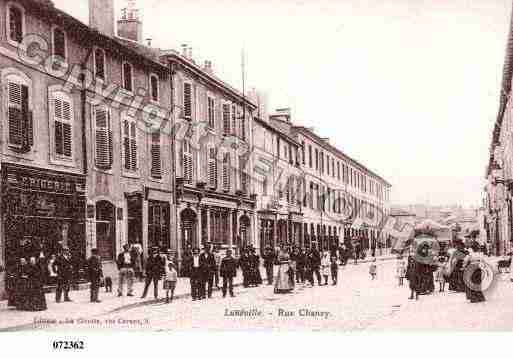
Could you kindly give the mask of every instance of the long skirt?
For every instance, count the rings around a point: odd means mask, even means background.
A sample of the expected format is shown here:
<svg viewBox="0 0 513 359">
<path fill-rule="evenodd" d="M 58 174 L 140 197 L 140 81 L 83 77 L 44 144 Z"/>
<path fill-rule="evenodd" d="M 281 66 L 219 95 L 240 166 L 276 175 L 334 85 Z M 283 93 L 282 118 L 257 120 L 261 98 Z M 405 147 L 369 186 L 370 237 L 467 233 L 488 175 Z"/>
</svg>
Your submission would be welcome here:
<svg viewBox="0 0 513 359">
<path fill-rule="evenodd" d="M 278 268 L 278 272 L 276 280 L 275 285 L 274 291 L 277 293 L 284 293 L 292 291 L 294 287 L 294 283 L 291 281 L 290 277 L 289 272 L 291 268 L 288 263 L 286 264 L 280 264 Z"/>
<path fill-rule="evenodd" d="M 35 283 L 31 283 L 29 292 L 28 305 L 27 311 L 43 311 L 47 309 L 47 305 L 45 296 L 42 285 L 39 281 Z"/>
<path fill-rule="evenodd" d="M 26 311 L 30 310 L 30 289 L 29 280 L 25 278 L 19 278 L 16 282 L 15 290 L 13 299 L 14 305 L 17 310 Z"/>
<path fill-rule="evenodd" d="M 481 286 L 482 280 L 482 274 L 483 276 L 482 270 L 478 268 L 474 271 L 472 273 L 470 277 L 471 286 L 466 284 L 465 287 L 466 298 L 473 303 L 481 302 L 485 301 L 484 293 L 480 290 L 476 290 Z"/>
</svg>

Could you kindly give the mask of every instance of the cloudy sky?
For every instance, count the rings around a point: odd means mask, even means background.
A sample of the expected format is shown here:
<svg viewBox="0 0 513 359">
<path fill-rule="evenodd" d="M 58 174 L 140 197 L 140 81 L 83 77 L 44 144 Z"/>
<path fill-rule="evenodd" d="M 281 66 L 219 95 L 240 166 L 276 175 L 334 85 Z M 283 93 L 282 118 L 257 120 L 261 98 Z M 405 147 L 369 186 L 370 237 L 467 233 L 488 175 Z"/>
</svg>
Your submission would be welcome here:
<svg viewBox="0 0 513 359">
<path fill-rule="evenodd" d="M 194 56 L 198 61 L 211 60 L 218 75 L 235 86 L 241 86 L 241 48 L 246 50 L 248 84 L 269 93 L 269 108 L 291 107 L 297 124 L 316 127 L 319 134 L 327 137 L 342 150 L 383 176 L 393 184 L 393 202 L 404 204 L 417 203 L 479 205 L 492 127 L 498 108 L 498 96 L 512 0 L 221 0 L 137 0 L 144 17 L 144 38 L 152 37 L 155 47 L 179 49 L 184 42 L 193 47 Z M 54 0 L 57 5 L 87 23 L 87 0 Z M 125 4 L 125 0 L 115 0 L 119 9 Z"/>
</svg>

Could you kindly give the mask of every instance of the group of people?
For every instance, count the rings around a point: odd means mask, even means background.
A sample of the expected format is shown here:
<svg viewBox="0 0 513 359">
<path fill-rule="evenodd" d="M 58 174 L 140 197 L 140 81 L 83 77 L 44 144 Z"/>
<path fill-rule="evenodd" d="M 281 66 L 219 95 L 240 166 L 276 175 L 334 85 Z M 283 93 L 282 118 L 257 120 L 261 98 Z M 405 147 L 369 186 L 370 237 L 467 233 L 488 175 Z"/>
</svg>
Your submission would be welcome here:
<svg viewBox="0 0 513 359">
<path fill-rule="evenodd" d="M 485 263 L 484 256 L 478 243 L 472 243 L 467 249 L 463 241 L 456 241 L 455 246 L 445 255 L 435 256 L 431 262 L 418 261 L 410 254 L 408 258 L 408 262 L 406 266 L 402 258 L 399 258 L 397 269 L 397 276 L 401 287 L 404 283 L 404 277 L 408 280 L 411 293 L 409 299 L 418 299 L 420 295 L 425 295 L 435 293 L 435 282 L 439 283 L 439 292 L 444 292 L 446 283 L 449 282 L 449 291 L 454 292 L 461 292 L 466 294 L 466 299 L 472 303 L 476 303 L 485 301 L 482 285 L 484 273 L 484 267 Z M 420 248 L 420 252 L 429 250 L 427 247 L 425 248 Z"/>
</svg>

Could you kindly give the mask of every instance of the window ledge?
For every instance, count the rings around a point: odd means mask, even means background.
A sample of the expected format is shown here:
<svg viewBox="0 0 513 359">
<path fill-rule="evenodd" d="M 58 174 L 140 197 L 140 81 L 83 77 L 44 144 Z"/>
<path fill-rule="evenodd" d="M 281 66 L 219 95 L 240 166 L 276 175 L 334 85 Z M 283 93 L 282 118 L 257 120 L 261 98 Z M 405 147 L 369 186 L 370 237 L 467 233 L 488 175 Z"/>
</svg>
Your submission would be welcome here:
<svg viewBox="0 0 513 359">
<path fill-rule="evenodd" d="M 124 170 L 123 169 L 122 175 L 123 177 L 130 178 L 139 179 L 141 178 L 140 173 L 136 172 L 131 172 Z"/>
<path fill-rule="evenodd" d="M 112 167 L 111 169 L 105 169 L 99 168 L 95 166 L 94 167 L 93 166 L 94 170 L 94 171 L 105 174 L 112 175 L 113 175 L 113 171 Z"/>
<path fill-rule="evenodd" d="M 58 157 L 52 156 L 50 159 L 50 163 L 57 165 L 68 167 L 76 167 L 75 160 L 74 162 L 74 157 L 69 158 L 67 157 Z"/>
</svg>

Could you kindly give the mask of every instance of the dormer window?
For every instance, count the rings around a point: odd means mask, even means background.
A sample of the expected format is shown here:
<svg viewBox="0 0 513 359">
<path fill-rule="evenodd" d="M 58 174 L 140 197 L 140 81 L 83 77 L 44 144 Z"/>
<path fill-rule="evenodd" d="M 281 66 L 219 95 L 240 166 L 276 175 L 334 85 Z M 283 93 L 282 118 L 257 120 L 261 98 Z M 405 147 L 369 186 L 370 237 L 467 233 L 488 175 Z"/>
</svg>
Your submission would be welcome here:
<svg viewBox="0 0 513 359">
<path fill-rule="evenodd" d="M 106 79 L 105 72 L 105 54 L 104 50 L 100 49 L 96 49 L 94 53 L 94 61 L 95 77 L 98 79 L 104 80 Z"/>
<path fill-rule="evenodd" d="M 56 26 L 53 30 L 52 34 L 53 38 L 53 54 L 63 60 L 66 60 L 66 37 L 65 32 L 61 29 L 57 27 Z"/>
<path fill-rule="evenodd" d="M 133 69 L 132 65 L 128 63 L 124 63 L 122 67 L 123 67 L 122 71 L 123 81 L 123 85 L 124 89 L 130 92 L 133 92 Z"/>
<path fill-rule="evenodd" d="M 7 29 L 9 40 L 16 43 L 21 44 L 23 40 L 25 30 L 24 17 L 24 12 L 23 8 L 16 4 L 12 3 L 8 5 L 7 12 Z"/>
</svg>

